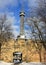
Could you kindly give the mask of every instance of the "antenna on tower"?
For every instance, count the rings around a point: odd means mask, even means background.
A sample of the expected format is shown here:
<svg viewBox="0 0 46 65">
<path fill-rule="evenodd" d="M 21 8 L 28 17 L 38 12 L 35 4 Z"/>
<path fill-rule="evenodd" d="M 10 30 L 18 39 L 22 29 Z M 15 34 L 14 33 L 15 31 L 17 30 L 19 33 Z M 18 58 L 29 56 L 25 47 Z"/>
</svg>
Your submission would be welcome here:
<svg viewBox="0 0 46 65">
<path fill-rule="evenodd" d="M 23 1 L 19 4 L 21 4 L 21 12 L 24 12 L 24 2 Z"/>
<path fill-rule="evenodd" d="M 21 4 L 20 15 L 21 16 L 25 16 L 24 7 L 24 2 L 23 1 L 19 4 Z"/>
</svg>

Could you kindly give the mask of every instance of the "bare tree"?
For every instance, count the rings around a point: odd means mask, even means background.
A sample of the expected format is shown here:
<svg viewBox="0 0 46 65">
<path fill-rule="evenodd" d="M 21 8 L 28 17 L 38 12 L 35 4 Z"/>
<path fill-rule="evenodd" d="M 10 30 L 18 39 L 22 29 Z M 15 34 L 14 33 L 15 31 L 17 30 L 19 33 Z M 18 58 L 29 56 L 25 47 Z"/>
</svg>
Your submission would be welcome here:
<svg viewBox="0 0 46 65">
<path fill-rule="evenodd" d="M 29 26 L 31 27 L 32 25 L 32 30 L 30 29 L 32 32 L 31 36 L 32 34 L 33 36 L 31 37 L 34 37 L 33 41 L 35 41 L 34 47 L 35 46 L 39 54 L 40 58 L 40 63 L 42 60 L 41 54 L 42 46 L 46 49 L 46 40 L 45 42 L 46 38 L 44 37 L 44 33 L 46 35 L 45 29 L 45 25 L 44 22 L 39 19 L 38 20 L 35 16 L 34 18 L 28 18 L 27 21 Z M 29 19 L 30 22 L 28 22 Z M 39 41 L 39 42 L 38 43 L 38 41 Z"/>
<path fill-rule="evenodd" d="M 38 4 L 37 12 L 38 14 L 41 18 L 41 20 L 45 22 L 46 25 L 46 1 L 46 0 L 37 0 Z M 46 53 L 46 40 L 45 42 L 46 38 L 46 34 L 44 38 L 45 39 L 43 43 L 43 44 L 45 48 L 45 50 L 44 57 L 45 55 L 44 59 L 46 60 L 46 55 L 45 57 Z M 45 32 L 46 30 L 46 26 L 45 27 Z"/>
<path fill-rule="evenodd" d="M 5 45 L 5 42 L 8 42 L 13 36 L 12 30 L 13 30 L 11 26 L 12 25 L 9 20 L 8 22 L 5 14 L 4 16 L 3 14 L 2 18 L 0 15 L 0 60 L 1 58 L 1 47 L 4 43 Z"/>
<path fill-rule="evenodd" d="M 41 15 L 41 20 L 43 20 L 46 24 L 46 0 L 37 0 L 38 5 L 37 12 L 40 17 Z"/>
</svg>

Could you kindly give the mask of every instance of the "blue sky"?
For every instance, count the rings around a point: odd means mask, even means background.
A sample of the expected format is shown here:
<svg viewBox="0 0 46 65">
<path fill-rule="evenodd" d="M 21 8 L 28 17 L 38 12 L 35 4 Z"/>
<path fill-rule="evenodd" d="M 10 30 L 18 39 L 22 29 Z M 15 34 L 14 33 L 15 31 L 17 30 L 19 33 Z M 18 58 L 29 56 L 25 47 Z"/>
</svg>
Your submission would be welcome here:
<svg viewBox="0 0 46 65">
<path fill-rule="evenodd" d="M 20 30 L 20 19 L 19 14 L 22 9 L 25 11 L 26 14 L 24 15 L 27 16 L 25 15 L 29 13 L 29 11 L 34 11 L 34 8 L 38 6 L 38 3 L 37 5 L 36 0 L 0 0 L 0 14 L 5 14 L 3 13 L 7 14 L 7 18 L 8 18 L 10 22 L 11 20 L 13 25 L 11 26 L 14 28 L 14 32 L 13 33 L 17 35 L 19 34 Z M 28 29 L 27 25 L 26 28 Z M 23 7 L 24 8 L 22 8 L 22 7 Z"/>
</svg>

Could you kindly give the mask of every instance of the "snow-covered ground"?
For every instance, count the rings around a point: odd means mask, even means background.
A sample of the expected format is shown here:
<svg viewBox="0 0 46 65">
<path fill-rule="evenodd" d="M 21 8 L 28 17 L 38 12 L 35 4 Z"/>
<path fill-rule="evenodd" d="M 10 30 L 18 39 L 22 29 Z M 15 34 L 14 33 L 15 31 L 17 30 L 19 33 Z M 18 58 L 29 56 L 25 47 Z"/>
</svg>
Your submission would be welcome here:
<svg viewBox="0 0 46 65">
<path fill-rule="evenodd" d="M 12 65 L 12 63 L 8 63 L 1 61 L 0 60 L 0 65 Z"/>
<path fill-rule="evenodd" d="M 20 64 L 17 65 L 46 65 L 46 64 L 42 63 L 32 62 L 29 63 L 23 62 Z M 15 65 L 12 63 L 8 63 L 1 61 L 0 60 L 0 65 Z"/>
<path fill-rule="evenodd" d="M 44 63 L 34 62 L 27 63 L 23 62 L 23 63 L 19 65 L 46 65 Z"/>
</svg>

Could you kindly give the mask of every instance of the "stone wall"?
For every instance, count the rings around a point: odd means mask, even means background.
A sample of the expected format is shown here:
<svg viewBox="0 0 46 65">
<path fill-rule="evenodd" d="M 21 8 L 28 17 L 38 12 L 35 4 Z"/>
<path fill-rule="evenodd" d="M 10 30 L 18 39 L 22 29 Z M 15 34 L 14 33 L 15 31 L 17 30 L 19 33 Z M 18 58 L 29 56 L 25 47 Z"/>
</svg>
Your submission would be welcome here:
<svg viewBox="0 0 46 65">
<path fill-rule="evenodd" d="M 1 51 L 1 57 L 3 61 L 8 62 L 13 62 L 13 52 L 19 51 L 17 52 L 22 52 L 22 57 L 23 61 L 30 62 L 40 62 L 40 59 L 39 54 L 36 49 L 33 42 L 30 40 L 29 39 L 26 43 L 24 39 L 23 40 L 21 39 L 17 40 L 19 41 L 11 40 L 6 44 L 2 46 L 2 51 L 1 49 L 2 53 Z M 44 51 L 43 47 L 41 52 L 42 62 L 44 62 Z M 26 44 L 27 44 L 27 45 L 26 46 Z"/>
</svg>

